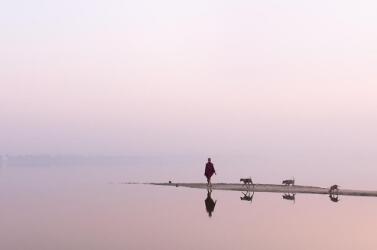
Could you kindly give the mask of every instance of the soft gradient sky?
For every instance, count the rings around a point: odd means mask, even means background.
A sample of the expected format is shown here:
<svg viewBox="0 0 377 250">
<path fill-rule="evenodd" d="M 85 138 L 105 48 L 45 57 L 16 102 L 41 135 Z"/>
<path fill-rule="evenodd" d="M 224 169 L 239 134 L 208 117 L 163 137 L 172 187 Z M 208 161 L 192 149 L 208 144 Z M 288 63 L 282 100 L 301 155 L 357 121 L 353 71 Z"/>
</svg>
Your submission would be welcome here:
<svg viewBox="0 0 377 250">
<path fill-rule="evenodd" d="M 198 1 L 149 0 L 131 1 L 109 0 L 23 1 L 0 1 L 0 141 L 0 153 L 16 154 L 41 153 L 64 154 L 68 153 L 109 154 L 196 154 L 247 154 L 251 152 L 278 152 L 290 155 L 299 152 L 324 152 L 363 155 L 376 155 L 377 127 L 377 1 Z"/>
</svg>

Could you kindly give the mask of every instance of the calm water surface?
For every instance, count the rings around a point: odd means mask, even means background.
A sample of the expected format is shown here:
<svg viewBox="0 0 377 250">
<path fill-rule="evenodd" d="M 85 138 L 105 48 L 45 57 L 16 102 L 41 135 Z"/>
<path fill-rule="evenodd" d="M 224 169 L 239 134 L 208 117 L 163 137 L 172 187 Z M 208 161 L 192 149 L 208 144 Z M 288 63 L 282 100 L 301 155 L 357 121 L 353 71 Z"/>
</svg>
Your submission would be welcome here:
<svg viewBox="0 0 377 250">
<path fill-rule="evenodd" d="M 241 200 L 242 193 L 227 191 L 213 191 L 211 197 L 216 204 L 210 218 L 206 208 L 207 191 L 197 189 L 121 184 L 122 181 L 141 178 L 148 170 L 123 167 L 77 167 L 1 167 L 0 172 L 0 249 L 14 250 L 109 249 L 281 249 L 377 249 L 377 240 L 375 233 L 377 226 L 377 198 L 342 197 L 338 203 L 331 202 L 327 196 L 296 194 L 296 202 L 283 200 L 281 194 L 256 193 L 251 202 Z"/>
</svg>

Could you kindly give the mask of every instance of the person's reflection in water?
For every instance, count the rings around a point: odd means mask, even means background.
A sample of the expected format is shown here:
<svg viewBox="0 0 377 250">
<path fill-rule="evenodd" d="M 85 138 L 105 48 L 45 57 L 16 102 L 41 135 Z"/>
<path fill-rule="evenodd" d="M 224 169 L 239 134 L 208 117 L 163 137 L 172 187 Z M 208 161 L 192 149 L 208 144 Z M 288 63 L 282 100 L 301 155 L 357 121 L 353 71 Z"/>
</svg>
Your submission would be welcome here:
<svg viewBox="0 0 377 250">
<path fill-rule="evenodd" d="M 212 214 L 214 210 L 217 200 L 215 201 L 213 200 L 211 196 L 212 191 L 213 190 L 209 189 L 207 191 L 207 198 L 205 199 L 205 203 L 206 209 L 208 213 L 209 217 L 212 217 Z"/>
</svg>

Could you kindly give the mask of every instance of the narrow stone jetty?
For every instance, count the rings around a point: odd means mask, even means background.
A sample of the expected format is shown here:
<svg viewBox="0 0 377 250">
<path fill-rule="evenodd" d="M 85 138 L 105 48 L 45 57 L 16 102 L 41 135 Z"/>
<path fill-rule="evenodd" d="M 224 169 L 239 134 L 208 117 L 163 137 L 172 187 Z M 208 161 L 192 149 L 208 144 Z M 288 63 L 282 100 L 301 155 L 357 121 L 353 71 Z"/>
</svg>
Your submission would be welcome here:
<svg viewBox="0 0 377 250">
<path fill-rule="evenodd" d="M 287 185 L 265 184 L 253 184 L 249 186 L 249 187 L 243 184 L 235 183 L 213 183 L 211 189 L 214 190 L 243 191 L 260 192 L 287 193 L 297 193 L 320 194 L 330 194 L 330 188 L 317 187 L 313 186 L 293 185 Z M 356 190 L 346 189 L 339 188 L 336 192 L 336 195 L 358 196 L 362 196 L 377 197 L 377 191 Z M 169 182 L 167 183 L 146 183 L 146 184 L 163 186 L 182 187 L 204 189 L 208 188 L 206 183 L 177 183 Z"/>
</svg>

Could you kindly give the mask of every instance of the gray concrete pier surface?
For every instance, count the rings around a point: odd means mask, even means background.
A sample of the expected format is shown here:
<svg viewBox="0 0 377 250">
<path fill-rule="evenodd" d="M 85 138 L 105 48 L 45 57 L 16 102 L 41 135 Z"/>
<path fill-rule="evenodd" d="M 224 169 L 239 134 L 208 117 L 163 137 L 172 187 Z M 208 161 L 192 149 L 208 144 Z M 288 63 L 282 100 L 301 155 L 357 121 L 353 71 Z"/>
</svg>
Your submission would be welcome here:
<svg viewBox="0 0 377 250">
<path fill-rule="evenodd" d="M 288 185 L 266 184 L 256 184 L 246 185 L 238 183 L 213 183 L 211 189 L 214 190 L 242 191 L 259 192 L 287 193 L 296 193 L 319 194 L 329 194 L 353 196 L 362 196 L 377 197 L 377 191 L 358 190 L 348 189 L 339 188 L 330 192 L 330 187 L 325 188 L 321 187 L 298 185 Z M 163 186 L 182 187 L 190 188 L 207 189 L 207 183 L 180 183 L 168 182 L 166 183 L 144 183 L 146 184 Z"/>
</svg>

